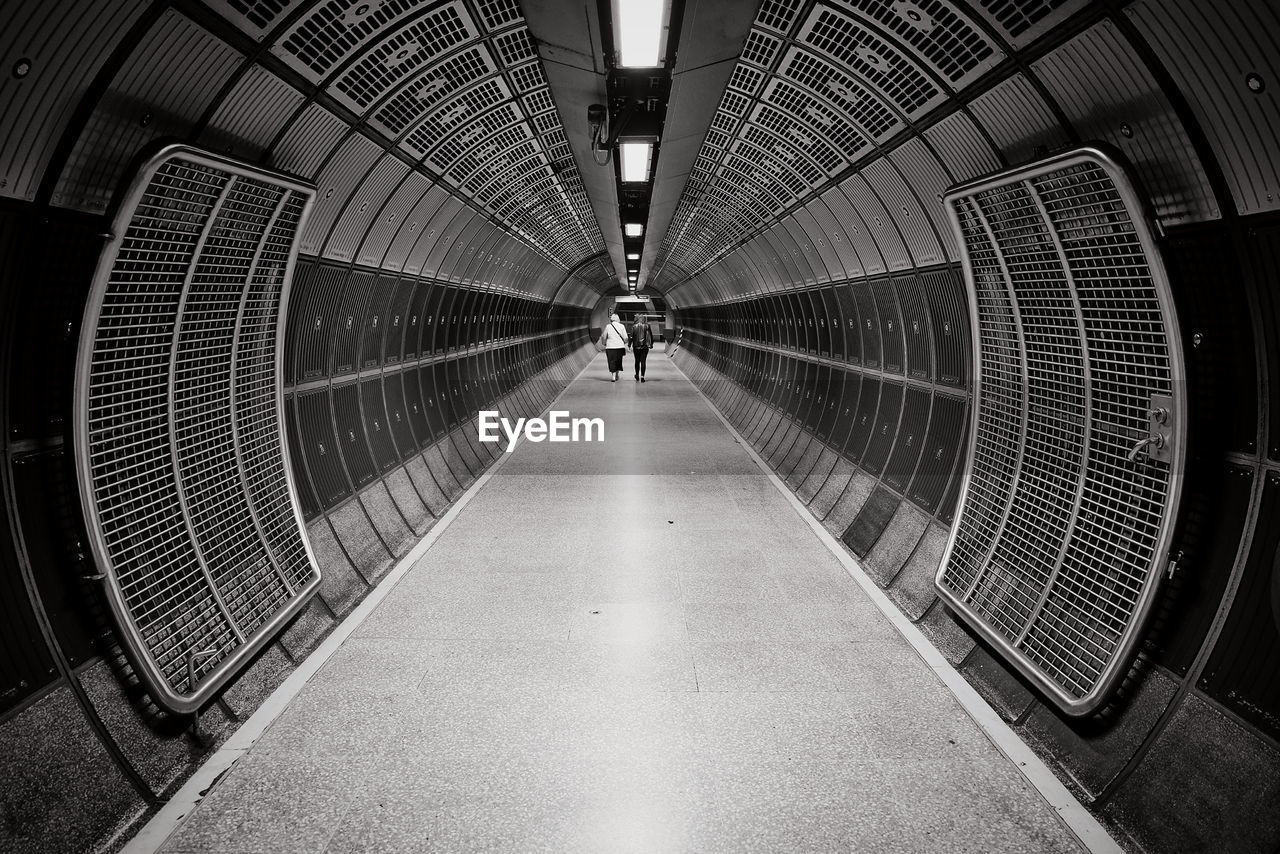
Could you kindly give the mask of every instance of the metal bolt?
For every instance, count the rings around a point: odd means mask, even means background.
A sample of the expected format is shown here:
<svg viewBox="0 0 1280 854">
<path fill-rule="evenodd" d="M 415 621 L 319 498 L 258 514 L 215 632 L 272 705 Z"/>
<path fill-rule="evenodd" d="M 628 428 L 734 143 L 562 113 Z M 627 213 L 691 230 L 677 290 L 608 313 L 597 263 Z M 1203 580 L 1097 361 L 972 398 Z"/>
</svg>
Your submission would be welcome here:
<svg viewBox="0 0 1280 854">
<path fill-rule="evenodd" d="M 1248 90 L 1255 94 L 1261 94 L 1266 89 L 1266 84 L 1262 77 L 1255 72 L 1249 72 L 1244 79 Z"/>
<path fill-rule="evenodd" d="M 33 67 L 32 61 L 28 58 L 24 57 L 18 60 L 12 67 L 12 76 L 16 79 L 23 79 L 30 73 Z"/>
<path fill-rule="evenodd" d="M 1128 123 L 1122 123 L 1119 130 L 1122 136 L 1126 138 L 1131 138 L 1135 135 L 1133 129 Z"/>
</svg>

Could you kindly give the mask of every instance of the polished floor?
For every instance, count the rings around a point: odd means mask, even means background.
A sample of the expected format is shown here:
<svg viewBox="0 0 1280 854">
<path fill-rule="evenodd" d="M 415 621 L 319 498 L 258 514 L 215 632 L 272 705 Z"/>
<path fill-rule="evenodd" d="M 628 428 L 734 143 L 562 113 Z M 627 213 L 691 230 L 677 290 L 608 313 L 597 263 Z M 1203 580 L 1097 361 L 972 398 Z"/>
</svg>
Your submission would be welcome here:
<svg viewBox="0 0 1280 854">
<path fill-rule="evenodd" d="M 1078 842 L 1014 766 L 995 748 L 666 357 L 655 350 L 645 385 L 632 380 L 630 355 L 622 381 L 611 383 L 600 355 L 553 407 L 606 422 L 604 443 L 521 443 L 430 548 L 167 841 L 167 852 L 545 851 L 549 852 L 1078 851 Z"/>
</svg>

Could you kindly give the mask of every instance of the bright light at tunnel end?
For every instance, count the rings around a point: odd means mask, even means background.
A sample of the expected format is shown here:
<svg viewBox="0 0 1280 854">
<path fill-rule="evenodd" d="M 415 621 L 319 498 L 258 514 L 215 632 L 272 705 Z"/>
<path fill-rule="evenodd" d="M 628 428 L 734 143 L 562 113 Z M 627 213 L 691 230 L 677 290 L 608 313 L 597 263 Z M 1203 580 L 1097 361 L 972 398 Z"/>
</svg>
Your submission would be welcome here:
<svg viewBox="0 0 1280 854">
<path fill-rule="evenodd" d="M 660 50 L 662 31 L 667 13 L 665 0 L 614 0 L 614 19 L 616 27 L 620 67 L 657 67 L 660 63 Z"/>
</svg>

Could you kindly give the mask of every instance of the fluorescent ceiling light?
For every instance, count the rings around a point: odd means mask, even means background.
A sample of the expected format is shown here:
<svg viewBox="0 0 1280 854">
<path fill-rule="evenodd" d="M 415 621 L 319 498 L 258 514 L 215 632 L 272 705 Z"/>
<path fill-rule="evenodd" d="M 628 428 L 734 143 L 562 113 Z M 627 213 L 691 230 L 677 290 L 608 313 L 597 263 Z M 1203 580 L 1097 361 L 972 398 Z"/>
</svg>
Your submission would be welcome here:
<svg viewBox="0 0 1280 854">
<path fill-rule="evenodd" d="M 643 233 L 643 225 L 639 223 L 626 223 L 624 226 L 624 234 L 628 237 L 640 237 Z"/>
<path fill-rule="evenodd" d="M 639 253 L 628 253 L 626 256 L 627 260 L 638 260 L 640 257 Z"/>
<path fill-rule="evenodd" d="M 649 179 L 649 163 L 652 151 L 652 144 L 647 142 L 624 142 L 619 145 L 621 152 L 621 181 L 626 182 L 643 182 Z"/>
<path fill-rule="evenodd" d="M 664 0 L 614 0 L 614 15 L 619 53 L 619 65 L 623 67 L 655 67 L 660 65 L 660 53 L 663 28 L 666 22 L 667 4 Z"/>
</svg>

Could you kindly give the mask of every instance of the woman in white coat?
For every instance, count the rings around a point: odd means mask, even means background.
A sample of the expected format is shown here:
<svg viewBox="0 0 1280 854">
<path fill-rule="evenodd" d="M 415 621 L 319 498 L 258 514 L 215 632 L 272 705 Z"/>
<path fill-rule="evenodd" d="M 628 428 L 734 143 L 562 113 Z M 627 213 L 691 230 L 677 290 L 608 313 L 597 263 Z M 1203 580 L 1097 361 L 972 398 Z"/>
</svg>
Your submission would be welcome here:
<svg viewBox="0 0 1280 854">
<path fill-rule="evenodd" d="M 608 361 L 608 369 L 612 375 L 612 381 L 616 382 L 622 369 L 623 355 L 628 343 L 628 339 L 625 327 L 621 323 L 616 312 L 610 314 L 609 322 L 604 328 L 601 339 Z"/>
</svg>

